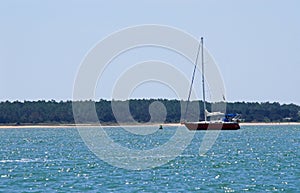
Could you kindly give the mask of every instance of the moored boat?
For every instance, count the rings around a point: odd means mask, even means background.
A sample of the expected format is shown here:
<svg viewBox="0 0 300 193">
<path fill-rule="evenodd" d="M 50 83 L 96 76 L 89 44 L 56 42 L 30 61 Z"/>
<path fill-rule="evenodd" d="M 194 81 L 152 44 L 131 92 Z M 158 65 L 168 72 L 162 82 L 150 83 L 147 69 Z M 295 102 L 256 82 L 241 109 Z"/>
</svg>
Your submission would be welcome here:
<svg viewBox="0 0 300 193">
<path fill-rule="evenodd" d="M 240 129 L 239 123 L 240 119 L 240 115 L 238 114 L 225 114 L 221 112 L 208 112 L 206 108 L 205 92 L 204 73 L 204 67 L 203 46 L 203 37 L 201 37 L 201 42 L 200 42 L 196 60 L 192 79 L 191 84 L 188 100 L 189 104 L 190 95 L 194 78 L 195 74 L 195 71 L 197 64 L 199 52 L 201 47 L 202 68 L 202 80 L 203 96 L 204 116 L 204 121 L 195 122 L 191 122 L 183 121 L 182 124 L 183 124 L 190 130 L 236 130 Z M 221 117 L 222 115 L 222 118 L 218 120 L 210 121 L 207 120 L 208 117 Z M 186 112 L 187 112 L 188 107 L 187 103 Z M 225 101 L 225 97 L 223 96 L 223 97 Z M 185 116 L 186 118 L 186 114 L 185 112 Z"/>
</svg>

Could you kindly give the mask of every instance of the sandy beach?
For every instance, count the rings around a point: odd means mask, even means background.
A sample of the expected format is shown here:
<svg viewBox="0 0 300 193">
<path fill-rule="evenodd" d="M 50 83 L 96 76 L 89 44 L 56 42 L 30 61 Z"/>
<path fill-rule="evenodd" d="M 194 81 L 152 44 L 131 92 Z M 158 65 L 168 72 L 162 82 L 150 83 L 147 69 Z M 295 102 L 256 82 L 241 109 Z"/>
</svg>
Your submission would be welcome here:
<svg viewBox="0 0 300 193">
<path fill-rule="evenodd" d="M 240 123 L 240 126 L 267 126 L 282 125 L 300 125 L 300 122 L 276 122 L 264 123 L 260 122 L 258 123 Z"/>
<path fill-rule="evenodd" d="M 18 128 L 22 129 L 20 128 L 75 128 L 76 126 L 81 127 L 97 127 L 100 125 L 94 124 L 66 124 L 48 125 L 41 125 L 37 124 L 35 125 L 0 125 L 0 129 Z M 160 125 L 165 126 L 181 126 L 181 124 L 179 123 L 171 123 L 161 124 L 155 123 L 151 124 L 149 123 L 135 124 L 128 124 L 124 123 L 126 124 L 119 124 L 121 125 L 113 124 L 101 124 L 101 127 L 106 127 L 104 128 L 111 127 L 121 127 L 119 126 L 126 127 L 138 127 L 142 125 L 143 127 L 148 126 L 155 126 L 159 127 Z"/>
<path fill-rule="evenodd" d="M 36 124 L 38 125 L 0 125 L 0 129 L 4 129 L 17 128 L 21 129 L 24 128 L 75 128 L 76 126 L 85 127 L 96 127 L 100 125 L 92 124 L 83 124 L 79 125 L 73 124 L 67 124 L 47 125 L 40 125 Z M 263 123 L 259 122 L 261 123 L 240 123 L 240 126 L 264 126 L 289 125 L 300 125 L 300 122 L 277 122 Z M 157 126 L 159 127 L 160 125 L 165 126 L 180 126 L 183 124 L 177 123 L 173 123 L 159 124 L 153 123 L 155 124 L 144 123 L 146 124 L 140 124 L 144 126 L 142 127 L 149 126 Z M 126 127 L 137 127 L 141 125 L 132 124 L 108 125 L 104 125 L 103 123 L 102 127 L 121 127 L 119 126 Z"/>
</svg>

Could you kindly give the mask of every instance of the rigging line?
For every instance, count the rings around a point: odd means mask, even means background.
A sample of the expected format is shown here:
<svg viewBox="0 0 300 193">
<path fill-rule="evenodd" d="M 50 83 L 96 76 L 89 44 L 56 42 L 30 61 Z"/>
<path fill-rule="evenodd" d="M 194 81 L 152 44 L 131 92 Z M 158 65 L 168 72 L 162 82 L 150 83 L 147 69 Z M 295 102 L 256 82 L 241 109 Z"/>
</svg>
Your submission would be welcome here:
<svg viewBox="0 0 300 193">
<path fill-rule="evenodd" d="M 190 100 L 192 89 L 195 75 L 196 71 L 196 69 L 198 61 L 199 54 L 201 46 L 201 42 L 199 42 L 199 44 L 197 52 L 195 64 L 194 66 L 192 78 L 190 86 L 188 98 L 186 107 L 184 116 L 184 120 L 186 120 L 186 116 Z"/>
</svg>

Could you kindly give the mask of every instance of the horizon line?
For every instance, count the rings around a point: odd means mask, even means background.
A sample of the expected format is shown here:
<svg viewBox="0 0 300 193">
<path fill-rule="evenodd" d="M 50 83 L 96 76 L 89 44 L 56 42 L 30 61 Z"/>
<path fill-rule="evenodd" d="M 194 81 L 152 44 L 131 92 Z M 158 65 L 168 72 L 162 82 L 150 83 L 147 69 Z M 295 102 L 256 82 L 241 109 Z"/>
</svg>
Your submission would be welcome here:
<svg viewBox="0 0 300 193">
<path fill-rule="evenodd" d="M 188 100 L 186 99 L 166 98 L 139 98 L 119 99 L 107 99 L 101 98 L 96 100 L 94 99 L 87 99 L 75 100 L 69 99 L 65 100 L 49 99 L 45 99 L 23 100 L 0 100 L 0 103 L 10 102 L 11 103 L 18 102 L 22 103 L 27 102 L 37 102 L 41 101 L 48 102 L 58 102 L 56 103 L 65 102 L 84 102 L 88 101 L 99 102 L 103 100 L 104 101 L 120 101 L 139 100 L 167 100 L 172 101 L 170 100 L 182 101 L 186 102 Z M 272 104 L 277 103 L 281 105 L 293 105 L 300 106 L 300 104 L 298 104 L 293 102 L 285 103 L 287 102 L 269 101 L 247 101 L 243 100 L 241 101 L 224 101 L 212 102 L 206 101 L 209 103 L 223 103 L 221 102 L 228 103 L 260 103 L 258 104 L 268 103 Z M 192 100 L 189 102 L 199 101 L 203 101 L 202 99 L 198 99 L 196 100 Z"/>
</svg>

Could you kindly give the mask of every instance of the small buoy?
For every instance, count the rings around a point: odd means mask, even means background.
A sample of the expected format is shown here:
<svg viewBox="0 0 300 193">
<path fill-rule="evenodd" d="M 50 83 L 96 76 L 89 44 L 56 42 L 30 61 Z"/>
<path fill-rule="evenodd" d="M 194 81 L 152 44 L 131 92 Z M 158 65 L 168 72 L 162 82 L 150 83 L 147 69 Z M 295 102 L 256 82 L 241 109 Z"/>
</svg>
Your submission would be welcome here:
<svg viewBox="0 0 300 193">
<path fill-rule="evenodd" d="M 160 125 L 159 129 L 163 129 L 162 125 Z"/>
</svg>

